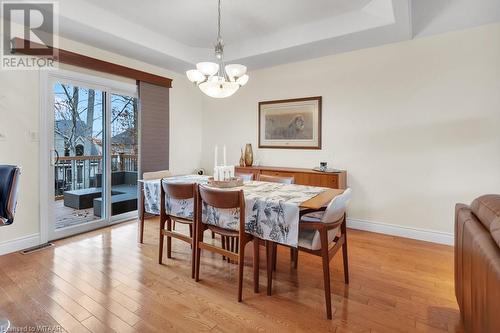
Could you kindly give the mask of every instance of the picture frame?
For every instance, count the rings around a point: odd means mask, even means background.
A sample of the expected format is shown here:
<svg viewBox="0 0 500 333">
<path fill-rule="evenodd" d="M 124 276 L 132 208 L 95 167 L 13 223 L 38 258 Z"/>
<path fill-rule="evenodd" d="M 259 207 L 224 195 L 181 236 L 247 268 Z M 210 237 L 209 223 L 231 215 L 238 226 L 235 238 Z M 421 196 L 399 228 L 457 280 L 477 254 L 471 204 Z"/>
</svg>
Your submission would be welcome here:
<svg viewBox="0 0 500 333">
<path fill-rule="evenodd" d="M 280 100 L 266 101 L 259 102 L 259 124 L 258 128 L 259 142 L 259 148 L 292 149 L 321 149 L 322 107 L 322 96 L 310 97 Z"/>
</svg>

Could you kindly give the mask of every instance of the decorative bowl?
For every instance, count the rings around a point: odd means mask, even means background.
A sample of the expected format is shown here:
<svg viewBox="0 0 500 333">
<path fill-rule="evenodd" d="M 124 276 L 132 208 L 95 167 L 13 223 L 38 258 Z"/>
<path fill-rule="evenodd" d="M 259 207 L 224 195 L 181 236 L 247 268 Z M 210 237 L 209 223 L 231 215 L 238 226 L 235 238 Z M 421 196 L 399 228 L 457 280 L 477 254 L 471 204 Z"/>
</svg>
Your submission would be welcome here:
<svg viewBox="0 0 500 333">
<path fill-rule="evenodd" d="M 243 186 L 243 179 L 241 178 L 234 177 L 228 180 L 222 181 L 217 181 L 212 178 L 214 177 L 210 177 L 208 180 L 208 186 L 219 188 L 231 188 Z"/>
</svg>

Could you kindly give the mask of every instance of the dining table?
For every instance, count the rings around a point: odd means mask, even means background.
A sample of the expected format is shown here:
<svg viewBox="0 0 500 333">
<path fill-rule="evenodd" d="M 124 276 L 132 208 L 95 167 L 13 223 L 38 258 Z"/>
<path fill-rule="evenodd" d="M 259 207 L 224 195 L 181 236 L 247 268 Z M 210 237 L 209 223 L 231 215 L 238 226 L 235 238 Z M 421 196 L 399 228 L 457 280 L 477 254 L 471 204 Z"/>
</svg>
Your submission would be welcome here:
<svg viewBox="0 0 500 333">
<path fill-rule="evenodd" d="M 344 189 L 333 189 L 323 187 L 255 181 L 245 181 L 242 186 L 230 188 L 219 188 L 224 191 L 243 190 L 245 201 L 245 231 L 265 241 L 270 241 L 296 248 L 298 244 L 299 225 L 301 213 L 305 211 L 324 209 L 333 198 L 343 193 Z M 140 181 L 141 186 L 141 202 L 142 210 L 139 227 L 141 235 L 144 227 L 144 213 L 155 215 L 160 215 L 161 189 L 161 183 L 196 183 L 209 186 L 209 177 L 204 175 L 182 175 L 160 179 Z M 202 222 L 223 228 L 237 230 L 239 226 L 239 209 L 219 209 L 203 204 Z M 182 217 L 193 218 L 194 206 L 193 199 L 178 200 L 165 196 L 165 209 L 168 214 Z"/>
</svg>

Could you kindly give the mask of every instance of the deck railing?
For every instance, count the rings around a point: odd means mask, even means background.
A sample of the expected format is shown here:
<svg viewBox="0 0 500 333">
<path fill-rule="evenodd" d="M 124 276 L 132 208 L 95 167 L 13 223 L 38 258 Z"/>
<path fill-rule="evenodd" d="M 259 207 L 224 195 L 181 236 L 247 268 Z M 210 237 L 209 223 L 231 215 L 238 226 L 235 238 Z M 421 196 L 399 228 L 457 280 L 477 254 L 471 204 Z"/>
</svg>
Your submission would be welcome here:
<svg viewBox="0 0 500 333">
<path fill-rule="evenodd" d="M 64 191 L 90 188 L 98 186 L 98 175 L 102 174 L 103 169 L 102 156 L 60 156 L 57 161 L 54 168 L 55 176 L 55 200 L 62 199 Z M 111 168 L 112 172 L 123 171 L 131 171 L 138 172 L 137 161 L 137 155 L 120 153 L 112 155 L 111 162 Z"/>
</svg>

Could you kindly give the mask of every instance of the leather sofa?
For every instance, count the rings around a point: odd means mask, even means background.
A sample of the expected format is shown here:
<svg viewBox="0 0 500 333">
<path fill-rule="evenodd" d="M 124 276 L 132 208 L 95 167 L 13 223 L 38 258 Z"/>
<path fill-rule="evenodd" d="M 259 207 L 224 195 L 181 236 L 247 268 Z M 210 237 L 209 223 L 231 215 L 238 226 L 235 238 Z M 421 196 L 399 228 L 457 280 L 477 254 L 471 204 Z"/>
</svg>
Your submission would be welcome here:
<svg viewBox="0 0 500 333">
<path fill-rule="evenodd" d="M 455 293 L 460 308 L 463 321 L 466 332 L 483 333 L 500 333 L 500 195 L 485 195 L 474 200 L 471 205 L 457 204 L 455 214 Z"/>
</svg>

